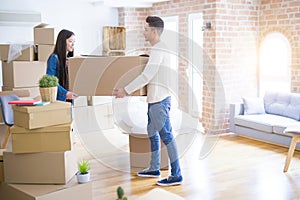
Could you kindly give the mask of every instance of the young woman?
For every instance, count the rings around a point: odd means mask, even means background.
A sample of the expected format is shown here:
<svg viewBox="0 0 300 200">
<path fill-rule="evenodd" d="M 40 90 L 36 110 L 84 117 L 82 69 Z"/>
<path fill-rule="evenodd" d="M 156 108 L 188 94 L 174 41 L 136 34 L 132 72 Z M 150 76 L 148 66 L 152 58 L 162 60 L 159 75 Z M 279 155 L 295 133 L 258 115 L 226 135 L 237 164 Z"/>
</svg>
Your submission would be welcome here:
<svg viewBox="0 0 300 200">
<path fill-rule="evenodd" d="M 57 95 L 57 100 L 64 101 L 70 101 L 78 96 L 78 95 L 73 92 L 69 91 L 69 87 L 68 64 L 68 58 L 73 56 L 74 45 L 75 41 L 75 37 L 74 33 L 68 30 L 63 29 L 59 33 L 57 37 L 56 44 L 53 52 L 49 57 L 47 63 L 47 69 L 46 73 L 49 75 L 53 75 L 59 78 L 59 83 Z"/>
</svg>

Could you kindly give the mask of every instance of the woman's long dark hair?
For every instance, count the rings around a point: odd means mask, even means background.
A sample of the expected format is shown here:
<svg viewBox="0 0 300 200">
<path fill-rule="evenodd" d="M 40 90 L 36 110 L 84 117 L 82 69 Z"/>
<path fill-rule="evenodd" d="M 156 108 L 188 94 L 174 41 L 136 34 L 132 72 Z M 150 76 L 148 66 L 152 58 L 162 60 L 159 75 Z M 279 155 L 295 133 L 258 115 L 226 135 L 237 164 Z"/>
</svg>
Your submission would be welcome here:
<svg viewBox="0 0 300 200">
<path fill-rule="evenodd" d="M 61 86 L 68 90 L 68 82 L 69 84 L 68 72 L 66 68 L 66 61 L 67 57 L 73 57 L 73 52 L 68 52 L 68 55 L 66 55 L 66 40 L 72 36 L 72 35 L 76 35 L 71 31 L 67 30 L 64 29 L 60 31 L 57 37 L 56 43 L 53 54 L 54 53 L 58 55 L 59 65 L 58 73 L 59 83 Z"/>
</svg>

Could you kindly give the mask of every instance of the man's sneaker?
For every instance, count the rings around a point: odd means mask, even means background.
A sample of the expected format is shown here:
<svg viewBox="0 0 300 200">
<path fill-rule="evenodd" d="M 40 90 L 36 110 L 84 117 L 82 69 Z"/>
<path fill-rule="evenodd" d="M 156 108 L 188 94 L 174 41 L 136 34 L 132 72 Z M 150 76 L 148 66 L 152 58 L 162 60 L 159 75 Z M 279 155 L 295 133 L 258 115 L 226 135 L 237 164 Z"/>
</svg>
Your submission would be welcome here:
<svg viewBox="0 0 300 200">
<path fill-rule="evenodd" d="M 170 186 L 179 185 L 181 184 L 183 180 L 182 176 L 174 177 L 176 176 L 168 176 L 167 178 L 157 181 L 157 185 L 164 186 Z"/>
<path fill-rule="evenodd" d="M 144 169 L 144 170 L 137 173 L 138 176 L 141 177 L 154 177 L 152 178 L 160 177 L 160 172 L 159 170 L 151 171 L 147 168 L 148 169 Z"/>
</svg>

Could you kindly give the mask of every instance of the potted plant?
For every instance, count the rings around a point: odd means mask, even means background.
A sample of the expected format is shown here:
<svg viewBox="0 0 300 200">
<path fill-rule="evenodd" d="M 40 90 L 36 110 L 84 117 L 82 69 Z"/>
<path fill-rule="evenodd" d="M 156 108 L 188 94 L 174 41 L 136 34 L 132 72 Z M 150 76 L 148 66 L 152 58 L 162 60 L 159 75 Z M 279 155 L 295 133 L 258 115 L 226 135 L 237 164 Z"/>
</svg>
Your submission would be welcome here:
<svg viewBox="0 0 300 200">
<path fill-rule="evenodd" d="M 90 168 L 89 163 L 87 160 L 82 160 L 82 161 L 78 163 L 78 172 L 76 174 L 78 183 L 84 183 L 89 182 L 90 178 L 90 174 L 89 172 Z"/>
<path fill-rule="evenodd" d="M 122 187 L 120 185 L 117 189 L 117 191 L 118 199 L 115 200 L 127 200 L 127 198 L 128 197 L 124 196 L 124 191 Z"/>
<path fill-rule="evenodd" d="M 39 87 L 42 101 L 47 101 L 52 102 L 56 101 L 57 94 L 58 78 L 55 76 L 49 75 L 45 74 L 47 75 L 43 75 L 42 77 L 39 81 Z"/>
</svg>

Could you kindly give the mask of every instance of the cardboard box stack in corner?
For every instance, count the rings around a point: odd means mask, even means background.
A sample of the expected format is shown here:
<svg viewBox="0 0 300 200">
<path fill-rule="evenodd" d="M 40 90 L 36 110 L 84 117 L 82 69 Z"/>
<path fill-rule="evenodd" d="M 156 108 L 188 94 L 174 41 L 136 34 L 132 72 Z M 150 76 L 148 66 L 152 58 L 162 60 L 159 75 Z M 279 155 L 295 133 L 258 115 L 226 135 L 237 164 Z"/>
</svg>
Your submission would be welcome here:
<svg viewBox="0 0 300 200">
<path fill-rule="evenodd" d="M 51 199 L 55 200 L 76 199 L 92 199 L 92 183 L 78 185 L 75 175 L 77 171 L 77 157 L 74 149 L 72 146 L 71 135 L 73 130 L 71 116 L 71 104 L 67 102 L 57 101 L 45 106 L 17 106 L 13 105 L 14 115 L 14 125 L 11 129 L 12 137 L 12 152 L 3 151 L 4 181 L 0 186 L 0 193 L 7 199 Z"/>
<path fill-rule="evenodd" d="M 55 46 L 55 29 L 51 27 L 47 26 L 49 25 L 45 23 L 42 23 L 34 27 L 34 44 L 38 45 L 37 46 L 37 53 L 38 61 L 46 61 L 49 59 L 48 58 L 53 51 Z"/>
<path fill-rule="evenodd" d="M 102 55 L 107 56 L 125 56 L 126 42 L 126 28 L 123 26 L 105 26 L 103 27 L 102 48 Z"/>
<path fill-rule="evenodd" d="M 55 42 L 54 28 L 48 28 L 46 24 L 42 23 L 34 27 L 34 40 L 33 44 L 0 44 L 0 58 L 2 61 L 3 87 L 2 88 L 3 91 L 17 90 L 28 89 L 30 92 L 30 98 L 34 98 L 39 95 L 38 81 L 46 72 L 47 63 L 46 63 L 49 56 L 53 51 Z"/>
</svg>

